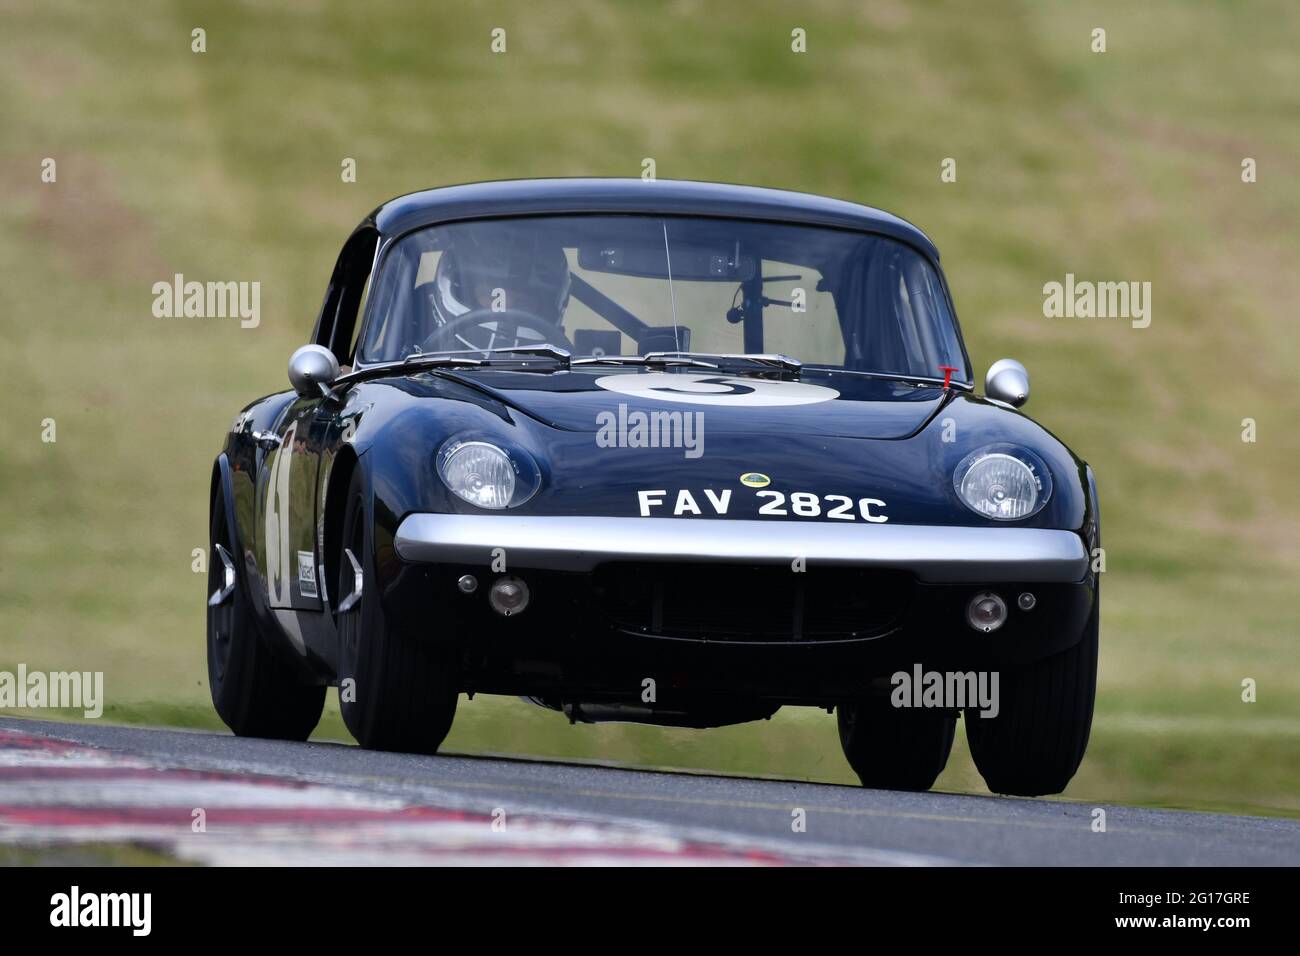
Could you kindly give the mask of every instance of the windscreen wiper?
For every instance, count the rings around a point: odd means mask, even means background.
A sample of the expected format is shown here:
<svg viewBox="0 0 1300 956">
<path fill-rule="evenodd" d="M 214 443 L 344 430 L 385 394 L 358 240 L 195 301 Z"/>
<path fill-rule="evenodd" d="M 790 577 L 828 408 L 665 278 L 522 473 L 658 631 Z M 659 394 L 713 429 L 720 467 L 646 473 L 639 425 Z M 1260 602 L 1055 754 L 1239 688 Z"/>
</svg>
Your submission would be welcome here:
<svg viewBox="0 0 1300 956">
<path fill-rule="evenodd" d="M 645 355 L 588 357 L 572 360 L 572 365 L 612 364 L 631 365 L 642 365 L 654 367 L 683 366 L 742 372 L 776 370 L 797 375 L 803 367 L 801 361 L 782 354 L 705 353 L 697 352 L 652 352 Z"/>
<path fill-rule="evenodd" d="M 586 357 L 572 360 L 570 365 L 635 365 L 653 367 L 681 366 L 707 368 L 716 370 L 720 368 L 717 364 L 681 353 L 652 352 L 645 355 L 611 355 Z"/>
<path fill-rule="evenodd" d="M 410 366 L 449 367 L 472 366 L 482 365 L 484 361 L 466 356 L 445 355 L 436 353 L 421 353 L 417 352 L 398 362 L 381 363 L 385 366 Z"/>
<path fill-rule="evenodd" d="M 482 350 L 468 350 L 457 352 L 416 352 L 403 359 L 362 366 L 340 377 L 341 382 L 350 382 L 391 371 L 415 368 L 437 369 L 474 368 L 511 365 L 524 368 L 536 367 L 527 361 L 534 356 L 551 360 L 548 369 L 569 368 L 570 353 L 565 349 L 548 344 L 532 346 L 505 347 Z"/>
<path fill-rule="evenodd" d="M 653 353 L 668 359 L 686 359 L 716 363 L 713 367 L 726 368 L 730 371 L 746 371 L 755 366 L 764 371 L 773 369 L 797 375 L 803 369 L 803 363 L 797 359 L 783 354 L 764 353 L 760 354 L 724 353 L 672 352 L 668 353 Z"/>
<path fill-rule="evenodd" d="M 464 350 L 453 352 L 414 353 L 402 361 L 402 365 L 426 365 L 434 367 L 476 367 L 516 363 L 534 357 L 549 359 L 558 367 L 568 368 L 572 356 L 568 350 L 551 344 L 545 344 Z M 508 358 L 505 362 L 497 361 L 494 356 Z M 509 359 L 510 355 L 518 358 Z"/>
<path fill-rule="evenodd" d="M 929 376 L 900 373 L 873 372 L 863 370 L 821 365 L 809 365 L 804 368 L 804 374 L 835 375 L 847 375 L 910 385 L 921 388 L 945 387 L 944 378 L 937 376 Z M 967 391 L 973 391 L 972 384 L 953 379 L 949 381 L 947 387 Z"/>
</svg>

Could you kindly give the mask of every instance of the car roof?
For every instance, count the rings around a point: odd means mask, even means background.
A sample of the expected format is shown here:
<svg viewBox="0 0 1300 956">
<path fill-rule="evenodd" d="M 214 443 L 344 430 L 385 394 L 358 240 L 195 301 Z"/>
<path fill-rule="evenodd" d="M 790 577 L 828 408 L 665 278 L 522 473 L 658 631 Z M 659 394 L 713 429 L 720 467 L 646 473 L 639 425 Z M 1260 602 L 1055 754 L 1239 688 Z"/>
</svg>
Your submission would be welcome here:
<svg viewBox="0 0 1300 956">
<path fill-rule="evenodd" d="M 907 242 L 938 263 L 938 249 L 918 227 L 887 212 L 861 204 L 806 193 L 752 186 L 673 180 L 643 180 L 639 178 L 554 178 L 498 181 L 448 186 L 402 195 L 380 205 L 362 225 L 375 227 L 383 237 L 391 237 L 434 224 L 458 220 L 516 215 L 605 213 L 612 214 L 694 215 L 792 222 L 878 233 Z"/>
</svg>

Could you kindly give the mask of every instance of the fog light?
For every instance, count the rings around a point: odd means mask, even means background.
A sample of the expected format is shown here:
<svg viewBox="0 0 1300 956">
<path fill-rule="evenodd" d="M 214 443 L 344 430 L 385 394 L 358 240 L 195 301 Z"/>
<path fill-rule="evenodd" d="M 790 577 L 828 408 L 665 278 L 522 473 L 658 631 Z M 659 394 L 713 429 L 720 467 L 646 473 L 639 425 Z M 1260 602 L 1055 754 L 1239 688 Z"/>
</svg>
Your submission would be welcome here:
<svg viewBox="0 0 1300 956">
<path fill-rule="evenodd" d="M 967 616 L 969 625 L 976 630 L 986 633 L 990 633 L 1002 626 L 1007 616 L 1007 609 L 1005 603 L 998 595 L 991 592 L 983 592 L 975 596 L 968 605 Z"/>
<path fill-rule="evenodd" d="M 461 576 L 458 580 L 457 585 L 459 590 L 466 595 L 472 594 L 476 591 L 478 584 L 477 579 L 472 575 L 467 574 Z"/>
<path fill-rule="evenodd" d="M 530 597 L 528 587 L 522 579 L 512 576 L 499 578 L 490 588 L 488 597 L 490 606 L 498 613 L 506 617 L 521 613 L 528 605 Z"/>
<path fill-rule="evenodd" d="M 1037 604 L 1035 595 L 1029 592 L 1024 592 L 1019 595 L 1017 603 L 1020 609 L 1025 612 L 1032 611 Z"/>
</svg>

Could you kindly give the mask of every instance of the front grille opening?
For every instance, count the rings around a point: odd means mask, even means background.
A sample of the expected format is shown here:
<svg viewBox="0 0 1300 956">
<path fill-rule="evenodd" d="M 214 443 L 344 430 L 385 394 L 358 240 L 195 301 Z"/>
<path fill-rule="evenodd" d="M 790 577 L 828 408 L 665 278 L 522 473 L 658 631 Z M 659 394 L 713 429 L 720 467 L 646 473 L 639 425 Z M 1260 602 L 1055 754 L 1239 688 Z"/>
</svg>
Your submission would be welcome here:
<svg viewBox="0 0 1300 956">
<path fill-rule="evenodd" d="M 706 641 L 784 643 L 862 639 L 888 631 L 901 616 L 910 601 L 915 582 L 909 573 L 891 570 L 811 567 L 799 573 L 787 566 L 626 563 L 603 564 L 592 573 L 592 587 L 597 604 L 615 627 L 646 634 Z"/>
</svg>

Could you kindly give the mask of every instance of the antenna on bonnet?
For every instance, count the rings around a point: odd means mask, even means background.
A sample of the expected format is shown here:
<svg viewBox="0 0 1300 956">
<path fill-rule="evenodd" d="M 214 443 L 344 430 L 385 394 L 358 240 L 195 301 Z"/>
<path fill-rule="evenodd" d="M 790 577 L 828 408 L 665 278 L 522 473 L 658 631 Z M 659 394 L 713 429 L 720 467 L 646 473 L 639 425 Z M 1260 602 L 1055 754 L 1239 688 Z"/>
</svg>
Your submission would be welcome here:
<svg viewBox="0 0 1300 956">
<path fill-rule="evenodd" d="M 675 295 L 671 267 L 671 261 L 666 223 L 666 220 L 661 220 L 663 231 L 667 269 L 673 320 L 674 342 L 674 347 L 677 352 L 681 350 L 675 302 Z"/>
</svg>

